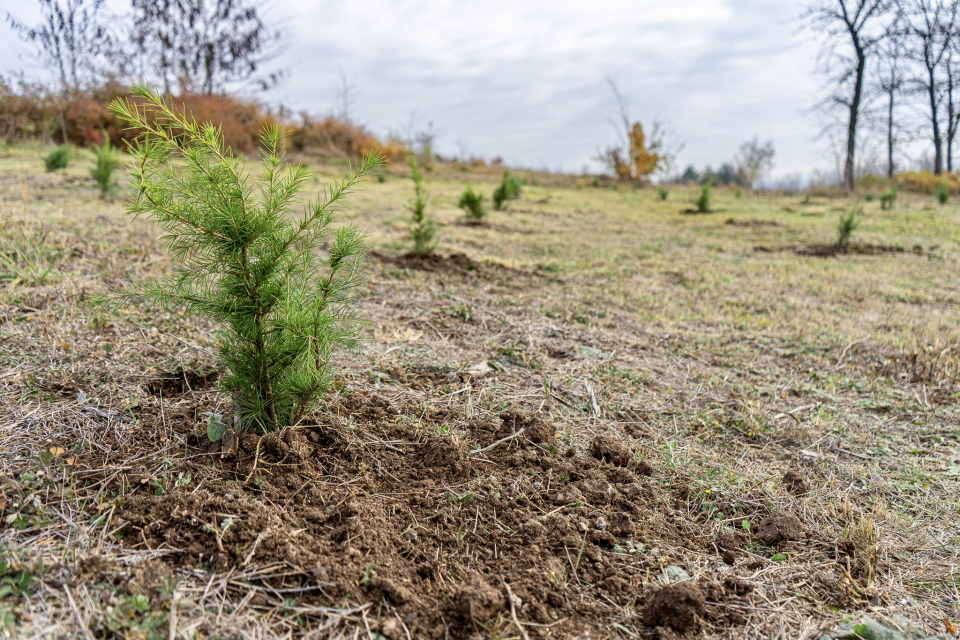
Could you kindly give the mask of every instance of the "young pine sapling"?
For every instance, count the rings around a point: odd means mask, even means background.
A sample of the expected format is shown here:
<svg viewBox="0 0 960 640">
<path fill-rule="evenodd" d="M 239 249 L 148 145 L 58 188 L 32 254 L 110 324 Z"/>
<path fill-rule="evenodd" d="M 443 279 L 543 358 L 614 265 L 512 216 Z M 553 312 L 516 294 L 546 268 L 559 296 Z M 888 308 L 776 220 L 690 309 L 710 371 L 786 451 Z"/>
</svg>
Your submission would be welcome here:
<svg viewBox="0 0 960 640">
<path fill-rule="evenodd" d="M 520 195 L 523 182 L 521 179 L 511 175 L 509 171 L 505 170 L 500 183 L 493 193 L 492 197 L 494 204 L 494 208 L 499 211 L 503 209 L 506 202 L 510 200 L 518 199 Z"/>
<path fill-rule="evenodd" d="M 45 167 L 47 172 L 52 172 L 64 169 L 68 166 L 72 150 L 70 145 L 64 144 L 56 147 L 44 159 Z"/>
<path fill-rule="evenodd" d="M 472 224 L 481 224 L 486 217 L 487 213 L 483 203 L 483 195 L 473 191 L 472 187 L 468 185 L 462 194 L 458 204 L 459 207 L 464 210 L 468 222 Z"/>
<path fill-rule="evenodd" d="M 423 186 L 423 176 L 418 165 L 414 154 L 410 154 L 409 159 L 415 191 L 415 198 L 409 208 L 412 216 L 410 231 L 413 242 L 413 254 L 423 256 L 430 254 L 436 246 L 435 239 L 439 229 L 435 221 L 426 214 L 428 195 Z"/>
<path fill-rule="evenodd" d="M 889 190 L 881 194 L 880 197 L 881 210 L 891 210 L 895 203 L 898 193 L 897 186 L 892 186 Z"/>
<path fill-rule="evenodd" d="M 708 181 L 702 186 L 700 194 L 695 201 L 698 213 L 708 213 L 710 210 L 711 188 L 712 181 Z"/>
<path fill-rule="evenodd" d="M 935 195 L 940 205 L 945 205 L 949 200 L 949 188 L 946 180 L 943 180 L 935 192 Z"/>
<path fill-rule="evenodd" d="M 136 283 L 99 298 L 98 304 L 114 310 L 137 306 L 185 310 L 214 321 L 224 329 L 218 355 L 223 368 L 220 389 L 233 395 L 233 415 L 240 428 L 269 431 L 295 424 L 314 409 L 332 382 L 331 357 L 336 349 L 356 347 L 362 322 L 354 300 L 363 282 L 364 236 L 354 227 L 331 228 L 344 199 L 381 159 L 367 157 L 350 173 L 326 189 L 320 201 L 303 204 L 302 214 L 290 215 L 311 175 L 302 164 L 287 166 L 284 157 L 284 130 L 272 123 L 263 129 L 260 176 L 250 177 L 239 159 L 225 146 L 220 128 L 210 124 L 198 125 L 192 118 L 173 109 L 160 95 L 141 82 L 131 89 L 138 103 L 120 99 L 111 104 L 111 112 L 141 134 L 131 146 L 134 192 L 127 213 L 144 216 L 164 230 L 161 239 L 177 262 L 171 274 Z M 320 243 L 328 243 L 326 259 L 319 254 Z"/>
<path fill-rule="evenodd" d="M 846 251 L 849 246 L 852 233 L 859 227 L 860 223 L 857 218 L 855 210 L 851 210 L 847 215 L 841 217 L 838 223 L 838 240 L 837 245 L 841 250 Z"/>
<path fill-rule="evenodd" d="M 95 156 L 96 164 L 91 171 L 91 175 L 96 182 L 100 190 L 100 196 L 103 200 L 114 192 L 115 184 L 113 178 L 113 174 L 120 162 L 119 156 L 111 146 L 108 136 L 102 145 L 94 146 L 93 149 Z"/>
</svg>

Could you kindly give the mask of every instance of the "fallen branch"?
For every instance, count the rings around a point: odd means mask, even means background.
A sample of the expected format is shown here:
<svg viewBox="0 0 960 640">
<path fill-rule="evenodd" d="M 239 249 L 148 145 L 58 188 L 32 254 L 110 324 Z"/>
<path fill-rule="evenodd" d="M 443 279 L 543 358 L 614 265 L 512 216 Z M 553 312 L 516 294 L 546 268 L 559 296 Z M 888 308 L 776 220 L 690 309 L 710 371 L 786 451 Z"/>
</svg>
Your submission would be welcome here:
<svg viewBox="0 0 960 640">
<path fill-rule="evenodd" d="M 507 441 L 518 437 L 522 435 L 524 431 L 524 427 L 514 433 L 491 444 L 486 447 L 476 450 L 471 451 L 469 454 L 471 456 L 475 454 L 479 454 L 485 452 L 494 448 L 500 444 Z"/>
</svg>

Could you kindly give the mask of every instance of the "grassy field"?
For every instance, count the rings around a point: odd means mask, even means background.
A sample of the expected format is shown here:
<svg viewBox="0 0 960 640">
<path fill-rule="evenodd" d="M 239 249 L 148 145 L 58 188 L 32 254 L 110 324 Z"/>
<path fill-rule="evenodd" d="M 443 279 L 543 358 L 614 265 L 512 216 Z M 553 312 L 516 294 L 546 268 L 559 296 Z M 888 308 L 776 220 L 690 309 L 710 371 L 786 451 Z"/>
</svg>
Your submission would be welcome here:
<svg viewBox="0 0 960 640">
<path fill-rule="evenodd" d="M 906 637 L 951 637 L 960 606 L 960 427 L 958 423 L 960 205 L 939 206 L 931 195 L 902 193 L 891 211 L 881 211 L 878 199 L 714 191 L 712 213 L 690 215 L 695 189 L 675 186 L 665 201 L 653 189 L 598 188 L 585 178 L 530 175 L 521 197 L 480 226 L 466 225 L 456 203 L 467 181 L 490 195 L 496 176 L 440 169 L 426 175 L 431 212 L 442 225 L 437 260 L 405 258 L 412 183 L 401 168 L 366 183 L 341 217 L 366 231 L 372 251 L 364 352 L 343 357 L 340 392 L 304 434 L 242 444 L 235 461 L 206 454 L 201 415 L 229 404 L 213 387 L 217 328 L 174 312 L 99 313 L 87 304 L 94 291 L 166 269 L 154 227 L 123 217 L 123 203 L 99 200 L 84 155 L 63 172 L 43 173 L 42 149 L 0 149 L 0 545 L 0 622 L 7 637 L 628 637 L 819 638 L 864 615 Z M 692 579 L 705 593 L 692 624 L 677 632 L 653 611 L 658 588 Z M 630 448 L 630 465 L 595 461 L 597 436 L 614 436 Z M 483 615 L 461 611 L 476 574 L 496 591 Z M 834 254 L 838 218 L 854 209 L 862 215 L 849 252 Z M 548 431 L 547 441 L 498 443 L 508 423 Z M 772 516 L 786 512 L 800 520 L 795 532 Z M 318 166 L 317 191 L 336 169 Z M 611 486 L 605 499 L 589 485 L 602 480 Z M 606 526 L 629 514 L 630 527 Z"/>
</svg>

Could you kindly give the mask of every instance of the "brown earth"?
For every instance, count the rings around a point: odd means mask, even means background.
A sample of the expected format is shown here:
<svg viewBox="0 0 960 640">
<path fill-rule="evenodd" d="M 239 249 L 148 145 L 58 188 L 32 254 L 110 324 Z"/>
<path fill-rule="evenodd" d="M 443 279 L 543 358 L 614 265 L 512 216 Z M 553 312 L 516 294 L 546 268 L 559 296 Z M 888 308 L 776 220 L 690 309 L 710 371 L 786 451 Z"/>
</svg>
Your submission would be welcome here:
<svg viewBox="0 0 960 640">
<path fill-rule="evenodd" d="M 433 273 L 450 273 L 462 275 L 472 273 L 479 273 L 482 267 L 463 253 L 455 253 L 448 255 L 433 253 L 423 256 L 412 253 L 408 253 L 397 256 L 384 254 L 372 251 L 371 256 L 383 263 L 406 269 L 422 271 Z"/>
<path fill-rule="evenodd" d="M 671 592 L 700 594 L 692 582 L 661 589 L 663 559 L 638 549 L 665 547 L 704 551 L 704 542 L 690 537 L 676 524 L 673 506 L 654 479 L 636 475 L 627 447 L 611 436 L 597 438 L 590 456 L 562 453 L 553 446 L 554 430 L 540 416 L 511 411 L 501 414 L 500 424 L 450 415 L 434 416 L 425 428 L 400 417 L 406 413 L 378 395 L 357 393 L 344 396 L 325 422 L 261 436 L 243 435 L 236 455 L 207 454 L 207 444 L 186 411 L 165 418 L 184 434 L 190 447 L 176 471 L 191 482 L 155 492 L 149 478 L 114 505 L 125 546 L 164 552 L 161 560 L 146 564 L 128 579 L 142 590 L 156 589 L 167 575 L 198 567 L 238 573 L 251 566 L 276 568 L 260 577 L 249 607 L 271 609 L 292 598 L 302 607 L 373 604 L 397 615 L 381 617 L 376 629 L 385 637 L 454 638 L 513 624 L 514 614 L 530 638 L 600 633 L 616 622 L 620 606 L 647 607 L 650 624 L 684 631 L 705 615 L 702 595 L 690 603 L 663 600 Z M 727 625 L 744 622 L 734 611 L 711 606 L 712 622 Z M 440 433 L 437 421 L 459 419 L 467 427 L 460 433 Z M 727 588 L 713 594 L 721 602 L 740 602 L 741 596 Z M 572 586 L 593 587 L 595 598 L 583 598 Z M 484 448 L 500 443 L 472 456 L 470 447 Z"/>
</svg>

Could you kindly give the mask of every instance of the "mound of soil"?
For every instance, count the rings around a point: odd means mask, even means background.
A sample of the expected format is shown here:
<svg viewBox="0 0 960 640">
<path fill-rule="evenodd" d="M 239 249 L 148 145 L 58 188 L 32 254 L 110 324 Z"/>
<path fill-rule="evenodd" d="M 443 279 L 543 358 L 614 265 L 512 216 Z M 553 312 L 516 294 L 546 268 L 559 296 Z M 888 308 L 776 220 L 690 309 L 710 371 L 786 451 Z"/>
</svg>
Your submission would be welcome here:
<svg viewBox="0 0 960 640">
<path fill-rule="evenodd" d="M 687 582 L 682 582 L 664 587 L 653 594 L 644 611 L 644 621 L 648 626 L 657 627 L 666 627 L 682 633 L 695 626 L 698 619 L 705 615 L 705 598 L 701 590 L 695 583 Z"/>
<path fill-rule="evenodd" d="M 190 370 L 182 368 L 167 372 L 161 372 L 152 378 L 148 379 L 145 386 L 151 395 L 157 396 L 161 394 L 166 398 L 170 398 L 183 395 L 192 391 L 198 391 L 210 389 L 217 383 L 218 373 L 215 369 Z"/>
<path fill-rule="evenodd" d="M 757 526 L 756 537 L 769 547 L 785 541 L 800 540 L 803 536 L 803 527 L 799 519 L 792 511 L 782 510 L 768 516 Z"/>
<path fill-rule="evenodd" d="M 783 476 L 782 481 L 788 490 L 789 491 L 797 495 L 804 495 L 810 491 L 810 486 L 801 474 L 795 470 L 788 470 Z"/>
<path fill-rule="evenodd" d="M 625 467 L 629 466 L 631 459 L 631 453 L 629 449 L 621 440 L 609 435 L 600 435 L 595 437 L 592 444 L 592 453 L 595 458 L 609 462 L 619 467 Z"/>
<path fill-rule="evenodd" d="M 294 598 L 300 607 L 354 607 L 366 603 L 385 608 L 375 631 L 388 638 L 465 637 L 494 623 L 515 637 L 515 614 L 529 638 L 603 635 L 623 620 L 621 607 L 644 605 L 648 624 L 684 631 L 703 615 L 703 595 L 694 583 L 659 588 L 660 557 L 647 549 L 666 548 L 700 551 L 714 546 L 697 540 L 654 479 L 638 476 L 628 467 L 629 449 L 610 435 L 597 438 L 591 455 L 562 453 L 552 446 L 556 429 L 539 417 L 512 411 L 501 414 L 499 426 L 485 420 L 461 420 L 466 431 L 443 434 L 438 428 L 453 417 L 422 425 L 398 418 L 408 414 L 381 397 L 356 393 L 345 397 L 321 423 L 264 435 L 240 434 L 238 451 L 227 457 L 205 455 L 208 444 L 198 432 L 187 438 L 191 448 L 171 474 L 180 479 L 158 492 L 149 477 L 115 506 L 124 545 L 163 554 L 162 566 L 149 568 L 150 577 L 180 572 L 214 571 L 254 576 L 258 591 L 248 606 L 266 611 Z M 742 617 L 710 619 L 717 624 L 742 624 Z M 741 597 L 721 589 L 710 601 Z M 186 433 L 197 429 L 185 419 L 176 428 Z M 480 457 L 469 454 L 477 446 L 487 448 Z M 713 539 L 705 523 L 701 540 Z"/>
<path fill-rule="evenodd" d="M 853 243 L 844 247 L 834 244 L 819 244 L 794 247 L 794 252 L 800 255 L 819 257 L 831 257 L 839 255 L 870 255 L 903 254 L 908 252 L 904 247 L 895 245 L 879 245 L 860 243 Z M 909 252 L 920 255 L 924 254 L 923 248 L 918 245 L 912 248 Z"/>
<path fill-rule="evenodd" d="M 397 267 L 434 273 L 451 273 L 461 275 L 472 273 L 478 273 L 482 270 L 482 266 L 472 260 L 466 255 L 462 253 L 454 253 L 446 256 L 434 253 L 429 254 L 425 256 L 409 253 L 398 256 L 390 256 L 376 252 L 371 252 L 371 256 L 383 263 L 390 264 Z"/>
<path fill-rule="evenodd" d="M 748 220 L 739 220 L 734 218 L 730 218 L 725 221 L 726 225 L 738 227 L 778 227 L 783 225 L 775 221 L 769 220 L 750 219 Z"/>
</svg>

